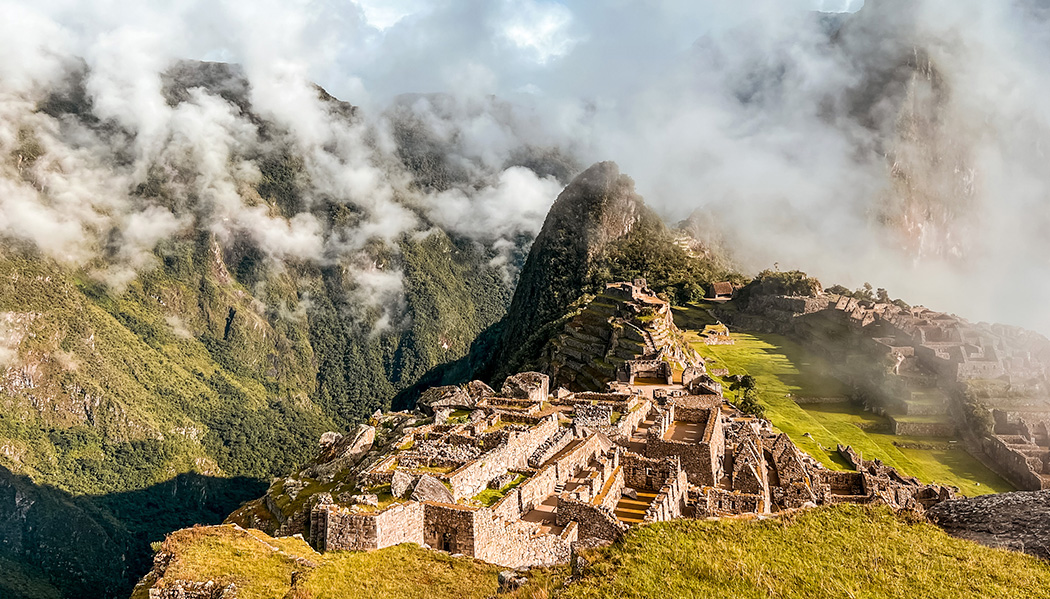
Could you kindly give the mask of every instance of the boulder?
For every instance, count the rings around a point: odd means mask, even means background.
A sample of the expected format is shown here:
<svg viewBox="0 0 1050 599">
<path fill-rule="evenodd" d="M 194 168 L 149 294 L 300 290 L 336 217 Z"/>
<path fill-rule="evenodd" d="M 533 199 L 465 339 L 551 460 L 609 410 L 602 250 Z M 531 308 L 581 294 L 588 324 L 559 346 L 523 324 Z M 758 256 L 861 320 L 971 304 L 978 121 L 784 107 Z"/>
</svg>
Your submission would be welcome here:
<svg viewBox="0 0 1050 599">
<path fill-rule="evenodd" d="M 495 395 L 495 391 L 482 381 L 475 380 L 468 383 L 463 386 L 464 391 L 473 399 L 476 401 L 486 397 L 490 397 Z"/>
<path fill-rule="evenodd" d="M 440 480 L 429 475 L 424 474 L 419 480 L 416 485 L 411 496 L 413 500 L 421 502 L 427 501 L 435 503 L 455 504 L 455 501 L 451 493 L 448 489 Z"/>
<path fill-rule="evenodd" d="M 375 438 L 376 428 L 361 423 L 352 435 L 341 436 L 339 440 L 322 452 L 318 464 L 310 469 L 313 476 L 320 478 L 331 477 L 340 472 L 353 466 L 372 448 Z"/>
<path fill-rule="evenodd" d="M 504 383 L 501 392 L 504 397 L 519 399 L 527 399 L 538 402 L 547 401 L 549 388 L 549 376 L 536 372 L 524 372 L 508 377 Z"/>
<path fill-rule="evenodd" d="M 506 570 L 500 572 L 498 575 L 498 592 L 501 593 L 513 592 L 528 582 L 527 578 L 520 576 L 514 571 Z"/>
<path fill-rule="evenodd" d="M 319 446 L 322 451 L 324 451 L 330 448 L 339 442 L 344 436 L 335 432 L 330 431 L 324 433 L 319 440 Z"/>
<path fill-rule="evenodd" d="M 1015 492 L 987 495 L 971 498 L 945 501 L 929 508 L 926 514 L 928 519 L 952 536 L 977 542 L 992 547 L 1021 551 L 1045 560 L 1050 560 L 1050 490 L 1029 492 Z"/>
<path fill-rule="evenodd" d="M 432 415 L 439 409 L 443 408 L 454 409 L 473 409 L 477 402 L 458 386 L 444 386 L 429 389 L 422 394 L 417 402 L 417 407 L 425 413 Z"/>
<path fill-rule="evenodd" d="M 406 473 L 399 470 L 395 470 L 391 482 L 391 494 L 395 497 L 403 499 L 412 487 L 413 477 Z"/>
<path fill-rule="evenodd" d="M 622 491 L 621 493 L 622 497 L 626 497 L 635 500 L 639 499 L 637 493 L 635 489 L 628 487 L 623 487 Z"/>
</svg>

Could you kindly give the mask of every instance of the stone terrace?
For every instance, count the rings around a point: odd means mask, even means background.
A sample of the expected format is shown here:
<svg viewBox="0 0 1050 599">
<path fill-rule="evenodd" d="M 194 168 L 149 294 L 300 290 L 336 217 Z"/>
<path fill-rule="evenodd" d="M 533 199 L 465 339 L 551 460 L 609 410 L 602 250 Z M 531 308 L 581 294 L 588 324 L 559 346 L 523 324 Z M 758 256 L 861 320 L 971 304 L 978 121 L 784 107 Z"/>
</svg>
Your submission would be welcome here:
<svg viewBox="0 0 1050 599">
<path fill-rule="evenodd" d="M 659 381 L 627 375 L 622 381 L 605 378 L 606 391 L 573 392 L 562 388 L 550 393 L 548 375 L 528 371 L 508 378 L 498 393 L 477 380 L 462 387 L 440 387 L 424 393 L 418 407 L 434 418 L 404 429 L 393 450 L 372 460 L 359 472 L 353 496 L 321 494 L 310 511 L 309 540 L 319 550 L 349 549 L 366 551 L 408 541 L 514 568 L 567 562 L 573 542 L 580 540 L 618 540 L 631 525 L 681 518 L 767 513 L 825 503 L 878 502 L 918 510 L 953 494 L 948 489 L 920 484 L 878 464 L 858 462 L 856 472 L 829 472 L 796 448 L 785 435 L 776 433 L 768 422 L 744 416 L 722 398 L 721 389 L 706 373 L 702 361 L 694 360 L 684 368 L 663 370 L 655 361 L 637 364 L 633 374 L 660 373 Z M 630 302 L 643 314 L 663 314 L 667 305 L 627 283 L 607 289 L 607 295 Z M 658 344 L 672 343 L 669 337 L 646 337 L 663 356 L 678 353 Z"/>
</svg>

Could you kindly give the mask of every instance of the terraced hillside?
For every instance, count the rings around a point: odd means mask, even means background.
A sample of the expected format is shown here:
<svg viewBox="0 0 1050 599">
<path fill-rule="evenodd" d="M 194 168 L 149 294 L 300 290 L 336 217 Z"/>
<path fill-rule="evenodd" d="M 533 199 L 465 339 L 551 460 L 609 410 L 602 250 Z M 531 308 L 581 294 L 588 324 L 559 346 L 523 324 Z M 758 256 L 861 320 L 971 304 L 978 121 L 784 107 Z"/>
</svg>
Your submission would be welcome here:
<svg viewBox="0 0 1050 599">
<path fill-rule="evenodd" d="M 1014 488 L 945 437 L 895 435 L 893 419 L 868 412 L 847 399 L 847 389 L 831 375 L 832 369 L 828 363 L 781 335 L 732 332 L 733 345 L 704 345 L 698 332 L 712 320 L 703 309 L 694 306 L 675 310 L 675 319 L 686 332 L 686 339 L 707 360 L 709 369 L 728 369 L 730 375 L 749 374 L 755 377 L 760 401 L 766 408 L 766 417 L 802 449 L 831 469 L 848 469 L 837 450 L 837 444 L 850 445 L 866 459 L 879 459 L 905 473 L 929 482 L 933 481 L 958 486 L 964 495 L 1010 491 Z M 733 395 L 728 378 L 724 380 L 728 398 Z"/>
<path fill-rule="evenodd" d="M 617 287 L 611 286 L 587 304 L 582 311 L 565 326 L 563 332 L 551 342 L 547 349 L 548 368 L 554 375 L 554 384 L 576 391 L 603 391 L 606 387 L 605 381 L 617 379 L 617 371 L 629 361 L 637 360 L 666 361 L 675 369 L 681 370 L 695 363 L 698 356 L 685 342 L 682 331 L 675 325 L 671 312 L 662 300 L 644 295 L 634 297 Z"/>
</svg>

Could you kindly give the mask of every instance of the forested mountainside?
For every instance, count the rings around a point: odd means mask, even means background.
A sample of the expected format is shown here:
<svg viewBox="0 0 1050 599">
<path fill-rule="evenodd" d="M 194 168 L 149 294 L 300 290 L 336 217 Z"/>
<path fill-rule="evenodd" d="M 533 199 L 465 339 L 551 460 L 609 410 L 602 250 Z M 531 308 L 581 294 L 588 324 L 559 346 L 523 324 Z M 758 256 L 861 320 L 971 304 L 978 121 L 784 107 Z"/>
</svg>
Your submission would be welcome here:
<svg viewBox="0 0 1050 599">
<path fill-rule="evenodd" d="M 254 110 L 248 83 L 236 66 L 185 62 L 166 72 L 162 93 L 170 111 L 191 113 L 219 104 L 229 120 L 251 133 L 224 148 L 228 155 L 209 165 L 207 152 L 164 150 L 148 162 L 133 156 L 136 134 L 114 121 L 96 118 L 84 83 L 87 72 L 74 64 L 64 86 L 41 96 L 24 117 L 16 148 L 0 160 L 0 174 L 14 192 L 26 189 L 60 208 L 63 183 L 89 158 L 127 188 L 108 190 L 122 201 L 98 207 L 78 224 L 89 232 L 74 258 L 42 246 L 40 240 L 5 238 L 0 249 L 0 462 L 4 475 L 0 557 L 50 581 L 64 597 L 108 597 L 125 591 L 149 564 L 148 543 L 183 525 L 220 520 L 239 503 L 262 492 L 258 483 L 307 461 L 323 431 L 344 430 L 391 402 L 435 366 L 463 356 L 477 335 L 502 317 L 510 300 L 516 269 L 532 238 L 525 232 L 511 230 L 499 246 L 434 224 L 420 197 L 471 184 L 482 188 L 516 165 L 484 166 L 470 160 L 406 108 L 392 111 L 389 128 L 398 148 L 369 173 L 400 181 L 386 207 L 369 206 L 338 195 L 320 176 L 343 170 L 318 168 L 318 159 L 347 160 L 336 148 L 304 148 L 293 133 Z M 522 147 L 514 159 L 544 172 L 550 187 L 579 167 L 558 149 Z M 317 103 L 332 127 L 358 127 L 355 108 L 316 89 Z M 413 222 L 405 232 L 368 234 L 367 228 L 381 208 Z M 209 196 L 218 184 L 231 185 L 224 200 Z M 196 473 L 193 485 L 179 484 L 182 473 Z M 173 132 L 166 142 L 176 148 L 184 132 Z M 131 206 L 126 220 L 105 221 Z M 442 98 L 415 98 L 419 102 L 440 104 Z"/>
</svg>

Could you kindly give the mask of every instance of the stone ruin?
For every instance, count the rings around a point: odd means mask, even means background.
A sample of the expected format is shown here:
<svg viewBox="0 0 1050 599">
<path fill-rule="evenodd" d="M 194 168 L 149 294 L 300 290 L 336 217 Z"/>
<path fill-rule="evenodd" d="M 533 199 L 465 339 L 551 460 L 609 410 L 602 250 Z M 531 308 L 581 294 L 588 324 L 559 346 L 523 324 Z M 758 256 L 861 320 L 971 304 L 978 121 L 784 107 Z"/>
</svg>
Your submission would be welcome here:
<svg viewBox="0 0 1050 599">
<path fill-rule="evenodd" d="M 548 345 L 543 362 L 555 385 L 574 391 L 603 391 L 610 379 L 633 385 L 636 379 L 659 380 L 669 386 L 673 370 L 694 366 L 702 361 L 697 353 L 685 343 L 683 334 L 674 323 L 669 304 L 653 294 L 642 278 L 632 283 L 616 283 L 607 285 L 605 291 L 585 307 L 581 313 L 566 324 L 561 334 Z"/>
<path fill-rule="evenodd" d="M 962 446 L 1019 489 L 1050 489 L 1050 469 L 1046 457 L 1050 452 L 1050 443 L 1025 433 L 1022 422 L 1038 428 L 1040 420 L 1050 420 L 1050 341 L 1039 334 L 1004 325 L 969 322 L 959 317 L 918 306 L 910 307 L 821 292 L 813 297 L 754 296 L 741 314 L 719 313 L 735 324 L 791 336 L 820 354 L 841 356 L 838 362 L 851 365 L 885 365 L 884 372 L 857 377 L 857 368 L 848 368 L 843 372 L 866 396 L 867 407 L 889 419 L 893 434 L 962 439 Z M 977 390 L 983 405 L 999 412 L 993 431 L 959 429 L 969 405 L 967 395 Z M 836 331 L 848 330 L 854 335 L 849 344 L 842 341 L 840 334 L 827 335 L 829 325 Z"/>
<path fill-rule="evenodd" d="M 670 381 L 638 379 L 634 385 L 606 380 L 616 390 L 601 392 L 559 390 L 552 396 L 548 374 L 529 372 L 509 377 L 498 394 L 480 383 L 428 390 L 419 407 L 436 418 L 401 428 L 389 451 L 368 460 L 356 471 L 355 492 L 334 497 L 322 493 L 310 508 L 307 538 L 317 550 L 368 550 L 409 542 L 513 568 L 548 565 L 569 561 L 574 542 L 617 541 L 632 525 L 675 519 L 767 514 L 817 505 L 847 502 L 877 503 L 919 511 L 955 495 L 950 488 L 923 484 L 877 462 L 866 462 L 846 447 L 841 450 L 854 465 L 855 472 L 831 472 L 796 447 L 786 435 L 775 433 L 769 422 L 741 414 L 721 396 L 721 390 L 697 360 Z M 445 409 L 470 410 L 470 418 L 438 422 L 436 416 Z M 615 293 L 635 297 L 637 286 L 619 286 Z"/>
<path fill-rule="evenodd" d="M 1037 490 L 1050 489 L 1050 413 L 1040 412 L 1010 412 L 1002 410 L 993 410 L 993 437 L 982 440 L 983 451 L 998 464 L 1004 477 L 1022 489 Z"/>
</svg>

